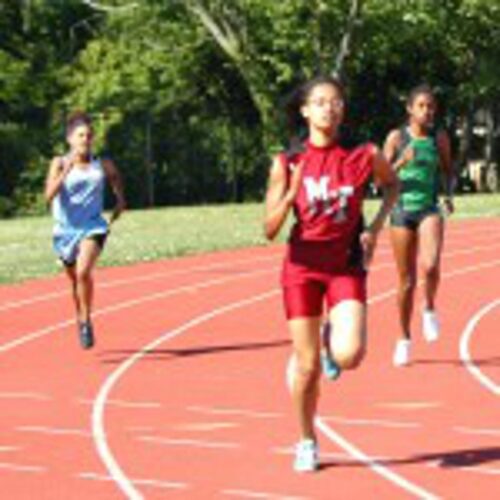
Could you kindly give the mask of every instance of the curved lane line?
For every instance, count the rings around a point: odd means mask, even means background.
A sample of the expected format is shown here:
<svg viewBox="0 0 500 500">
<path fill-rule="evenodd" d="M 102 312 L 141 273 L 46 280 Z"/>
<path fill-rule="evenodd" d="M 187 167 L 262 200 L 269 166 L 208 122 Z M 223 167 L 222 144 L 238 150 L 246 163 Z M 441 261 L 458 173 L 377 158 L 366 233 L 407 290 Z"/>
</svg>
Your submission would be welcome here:
<svg viewBox="0 0 500 500">
<path fill-rule="evenodd" d="M 97 287 L 100 289 L 114 288 L 122 285 L 128 285 L 137 283 L 157 280 L 157 279 L 180 275 L 188 274 L 192 272 L 203 271 L 228 268 L 234 265 L 245 264 L 251 264 L 255 262 L 259 262 L 273 260 L 277 259 L 278 255 L 272 255 L 263 257 L 243 259 L 227 262 L 219 262 L 208 265 L 201 265 L 186 269 L 179 269 L 170 271 L 160 272 L 137 276 L 126 279 L 118 279 L 99 282 Z M 41 302 L 47 301 L 58 298 L 70 296 L 70 292 L 66 290 L 61 292 L 52 292 L 39 295 L 26 299 L 8 302 L 0 305 L 0 312 L 19 308 Z"/>
<path fill-rule="evenodd" d="M 264 300 L 279 294 L 280 290 L 276 289 L 266 293 L 239 301 L 219 308 L 195 318 L 174 330 L 167 332 L 148 344 L 141 350 L 136 352 L 119 365 L 117 369 L 109 375 L 101 387 L 95 400 L 92 415 L 92 430 L 97 450 L 104 464 L 122 491 L 131 499 L 138 500 L 144 498 L 134 486 L 132 482 L 126 475 L 113 455 L 107 441 L 104 422 L 104 415 L 107 399 L 111 391 L 118 381 L 125 373 L 130 368 L 145 355 L 161 344 L 187 331 L 191 328 L 218 316 Z M 316 422 L 318 426 L 327 437 L 335 441 L 354 457 L 385 478 L 409 492 L 427 500 L 435 500 L 437 497 L 426 491 L 384 466 L 375 462 L 331 429 L 319 418 Z M 381 301 L 395 294 L 395 290 L 391 290 L 374 297 L 370 303 Z"/>
<path fill-rule="evenodd" d="M 105 405 L 107 394 L 116 381 L 129 367 L 128 361 L 133 359 L 130 365 L 134 364 L 136 360 L 143 356 L 147 351 L 143 350 L 136 353 L 126 361 L 106 379 L 95 401 L 93 411 L 92 417 L 94 436 L 98 449 L 103 448 L 108 450 L 110 459 L 116 466 L 117 473 L 125 483 L 123 484 L 129 484 L 133 491 L 140 496 L 133 498 L 141 498 L 140 494 L 135 490 L 121 470 L 109 451 L 107 447 L 105 434 L 101 416 L 101 427 L 99 427 L 99 413 L 96 409 L 96 405 L 100 404 Z M 237 307 L 242 307 L 248 303 L 258 301 L 254 296 L 253 298 L 221 308 L 201 317 L 196 318 L 190 322 L 185 324 L 180 328 L 168 333 L 147 346 L 154 344 L 160 343 L 172 337 L 174 332 L 178 335 L 201 321 L 205 321 L 217 314 L 221 314 Z M 73 321 L 67 321 L 54 326 L 16 340 L 0 347 L 0 352 L 5 352 L 23 343 L 48 333 L 56 328 L 65 325 L 69 324 Z M 167 296 L 172 294 L 173 290 L 158 294 L 154 294 L 144 300 L 135 300 L 120 304 L 100 311 L 101 314 L 158 298 Z M 447 277 L 459 275 L 489 267 L 494 267 L 500 263 L 498 259 L 479 266 L 474 266 L 462 269 L 442 277 Z M 394 289 L 379 296 L 381 300 L 395 294 Z M 202 288 L 205 286 L 199 286 L 181 287 L 180 290 L 185 289 Z M 275 290 L 264 294 L 266 298 L 279 292 Z M 229 281 L 234 278 L 223 280 L 211 280 L 209 283 Z M 114 382 L 109 385 L 109 379 L 114 376 Z M 239 277 L 244 275 L 249 273 L 242 273 Z M 264 272 L 271 272 L 270 269 Z M 121 370 L 125 365 L 126 369 Z M 101 407 L 103 412 L 104 406 Z M 258 273 L 250 273 L 254 275 Z"/>
<path fill-rule="evenodd" d="M 370 468 L 375 472 L 391 482 L 399 486 L 403 489 L 413 494 L 419 499 L 432 500 L 439 498 L 435 495 L 415 484 L 409 481 L 402 476 L 396 473 L 389 468 L 385 467 L 368 456 L 324 423 L 321 417 L 317 417 L 314 424 L 331 440 L 357 460 Z"/>
<path fill-rule="evenodd" d="M 232 261 L 228 264 L 217 262 L 212 264 L 195 266 L 189 269 L 183 269 L 160 273 L 155 273 L 135 277 L 127 279 L 119 279 L 101 282 L 98 288 L 112 288 L 116 286 L 125 285 L 153 280 L 166 277 L 185 274 L 195 271 L 200 271 L 210 269 L 214 269 L 225 268 L 235 264 L 242 264 L 254 262 L 272 260 L 283 255 L 277 252 L 276 254 L 250 259 L 243 259 Z M 68 291 L 62 292 L 52 292 L 21 300 L 8 302 L 0 304 L 0 312 L 18 308 L 53 299 L 69 296 Z M 475 247 L 453 251 L 448 253 L 445 248 L 444 256 L 449 256 L 472 253 L 477 250 L 486 250 L 497 247 L 499 245 L 480 245 Z M 383 255 L 391 252 L 390 248 L 385 244 L 383 249 L 379 248 L 378 255 Z M 471 231 L 454 231 L 447 235 L 448 238 L 455 235 L 459 235 L 465 232 L 470 237 Z M 484 234 L 485 230 L 472 231 L 472 234 L 479 233 Z M 489 235 L 487 241 L 494 239 Z"/>
<path fill-rule="evenodd" d="M 241 273 L 227 278 L 221 278 L 207 281 L 193 285 L 188 285 L 149 295 L 123 302 L 100 309 L 93 313 L 93 317 L 96 317 L 119 311 L 138 305 L 162 299 L 184 292 L 190 292 L 195 290 L 202 289 L 243 278 L 251 278 L 261 274 L 276 272 L 276 268 L 272 268 L 261 271 L 253 271 Z M 0 345 L 0 354 L 7 352 L 31 341 L 55 332 L 62 328 L 75 324 L 75 319 L 71 318 L 54 324 L 45 328 L 26 334 Z"/>
<path fill-rule="evenodd" d="M 157 279 L 178 275 L 189 274 L 190 272 L 203 271 L 230 267 L 227 263 L 216 262 L 209 265 L 203 265 L 195 266 L 189 269 L 185 269 L 162 272 L 158 272 L 126 279 L 118 279 L 100 282 L 98 285 L 99 289 L 110 288 L 142 282 L 153 281 Z M 35 296 L 30 298 L 13 301 L 0 304 L 0 312 L 15 309 L 50 300 L 69 296 L 69 291 L 66 290 L 61 292 L 52 292 Z M 443 253 L 443 257 L 450 257 L 458 255 L 473 253 L 478 250 L 488 250 L 492 248 L 496 248 L 499 244 L 481 245 Z M 242 259 L 235 261 L 231 261 L 231 265 L 236 264 L 242 264 L 272 260 L 282 257 L 282 253 L 277 253 L 270 256 L 265 256 L 256 258 Z M 383 248 L 378 250 L 377 255 L 384 255 L 392 252 L 389 248 Z M 491 241 L 491 236 L 487 241 Z"/>
<path fill-rule="evenodd" d="M 497 384 L 482 372 L 479 367 L 475 364 L 470 354 L 470 348 L 469 348 L 472 336 L 480 320 L 489 313 L 496 307 L 500 305 L 500 299 L 496 299 L 479 310 L 470 320 L 463 332 L 460 340 L 459 351 L 462 362 L 472 376 L 476 378 L 479 382 L 490 391 L 497 396 L 500 396 L 500 385 Z"/>
<path fill-rule="evenodd" d="M 108 445 L 104 425 L 104 412 L 108 396 L 120 377 L 142 357 L 162 343 L 171 339 L 206 321 L 230 311 L 267 299 L 278 294 L 278 290 L 274 289 L 259 295 L 229 304 L 197 317 L 177 328 L 162 335 L 148 344 L 141 350 L 136 352 L 119 365 L 117 369 L 110 374 L 101 386 L 94 403 L 92 414 L 92 430 L 98 453 L 110 474 L 122 491 L 130 498 L 134 500 L 142 499 L 143 497 L 123 471 L 113 455 Z"/>
<path fill-rule="evenodd" d="M 279 293 L 279 289 L 265 294 L 224 306 L 194 319 L 174 330 L 170 331 L 151 342 L 146 347 L 130 356 L 112 372 L 104 382 L 95 400 L 92 415 L 92 427 L 97 450 L 108 470 L 124 493 L 131 495 L 131 498 L 138 499 L 143 498 L 134 487 L 123 471 L 114 457 L 107 443 L 104 425 L 104 410 L 107 398 L 113 387 L 124 373 L 149 351 L 153 349 L 160 344 L 186 331 L 190 328 L 221 314 L 240 308 Z M 420 487 L 409 482 L 392 471 L 379 464 L 374 465 L 367 456 L 363 463 L 371 463 L 370 467 L 379 474 L 381 469 L 389 471 L 382 474 L 391 481 L 393 476 L 401 477 L 396 484 L 414 494 Z M 461 275 L 500 265 L 500 260 L 495 260 L 479 265 L 466 267 L 443 275 L 443 279 Z M 395 295 L 397 290 L 393 289 L 373 297 L 368 303 L 373 304 Z M 426 491 L 426 499 L 436 498 Z M 324 422 L 322 426 L 335 434 Z M 412 485 L 409 489 L 405 487 L 407 483 Z M 358 453 L 362 452 L 356 449 Z"/>
<path fill-rule="evenodd" d="M 137 299 L 133 299 L 100 309 L 98 309 L 93 313 L 93 317 L 96 317 L 112 313 L 151 301 L 158 300 L 184 292 L 191 292 L 195 290 L 207 288 L 242 278 L 250 278 L 262 274 L 277 272 L 277 266 L 266 270 L 242 272 L 228 278 L 220 278 L 199 283 L 192 285 L 186 285 L 176 288 L 144 296 Z M 76 319 L 72 318 L 51 325 L 42 329 L 26 334 L 0 345 L 0 354 L 4 353 L 31 341 L 55 332 L 60 329 L 74 324 Z M 370 271 L 374 271 L 393 266 L 393 263 L 385 263 L 375 267 Z"/>
</svg>

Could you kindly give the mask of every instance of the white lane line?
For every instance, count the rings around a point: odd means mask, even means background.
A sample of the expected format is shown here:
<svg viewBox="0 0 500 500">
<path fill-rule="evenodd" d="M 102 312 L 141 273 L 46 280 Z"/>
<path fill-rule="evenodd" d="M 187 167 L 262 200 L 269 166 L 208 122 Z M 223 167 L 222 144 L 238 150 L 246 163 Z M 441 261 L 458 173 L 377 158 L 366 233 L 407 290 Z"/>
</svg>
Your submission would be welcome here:
<svg viewBox="0 0 500 500">
<path fill-rule="evenodd" d="M 230 422 L 209 422 L 205 423 L 194 423 L 180 424 L 172 427 L 176 430 L 199 432 L 211 432 L 223 429 L 227 429 L 241 427 L 241 425 L 236 423 Z"/>
<path fill-rule="evenodd" d="M 144 296 L 140 298 L 122 302 L 112 306 L 96 310 L 93 315 L 95 317 L 101 316 L 120 311 L 129 308 L 162 299 L 182 293 L 189 293 L 211 287 L 216 286 L 240 279 L 248 279 L 257 276 L 276 272 L 278 268 L 272 268 L 259 271 L 252 271 L 239 274 L 226 278 L 210 280 L 193 285 L 184 286 L 162 292 Z M 21 336 L 0 346 L 0 354 L 10 351 L 29 342 L 53 333 L 67 326 L 74 325 L 75 321 L 73 318 L 62 322 L 56 323 L 48 327 Z M 381 269 L 392 266 L 392 264 L 383 264 L 373 268 L 371 272 Z"/>
<path fill-rule="evenodd" d="M 17 451 L 21 450 L 21 447 L 16 446 L 0 445 L 0 452 L 10 452 Z"/>
<path fill-rule="evenodd" d="M 386 402 L 376 403 L 375 406 L 399 410 L 408 410 L 408 411 L 429 409 L 438 407 L 443 406 L 443 402 L 437 402 L 415 401 L 403 401 L 399 402 Z"/>
<path fill-rule="evenodd" d="M 94 314 L 95 317 L 115 312 L 148 302 L 157 300 L 185 292 L 190 292 L 222 284 L 242 278 L 250 278 L 262 274 L 267 274 L 276 271 L 276 267 L 268 270 L 244 273 L 227 278 L 211 280 L 195 285 L 181 287 L 154 294 L 144 296 L 140 298 L 120 303 L 116 305 L 97 310 Z M 74 324 L 74 318 L 57 323 L 43 329 L 24 335 L 4 344 L 0 345 L 0 354 L 4 353 L 31 341 L 52 333 L 60 329 Z M 458 271 L 443 275 L 443 278 L 464 274 L 469 272 L 496 266 L 500 263 L 500 260 L 486 262 L 484 265 L 465 268 Z M 374 267 L 371 272 L 381 269 L 393 266 L 393 263 L 386 263 Z M 385 293 L 381 298 L 381 301 L 388 297 L 395 295 L 395 289 Z"/>
<path fill-rule="evenodd" d="M 97 285 L 97 289 L 105 289 L 145 282 L 161 279 L 178 275 L 183 275 L 201 271 L 203 272 L 231 268 L 236 265 L 270 261 L 277 259 L 278 255 L 270 255 L 257 258 L 234 260 L 203 266 L 204 265 L 197 266 L 187 269 L 178 269 L 170 271 L 137 276 L 126 279 L 119 279 L 107 281 L 99 281 Z M 57 298 L 66 297 L 70 295 L 68 288 L 64 282 L 64 290 L 59 292 L 52 292 L 25 299 L 0 304 L 0 312 L 4 311 L 32 305 L 36 303 L 46 301 Z"/>
<path fill-rule="evenodd" d="M 500 243 L 496 244 L 490 245 L 481 245 L 447 252 L 443 252 L 442 257 L 445 260 L 458 256 L 464 255 L 475 254 L 482 250 L 488 251 L 499 247 Z"/>
<path fill-rule="evenodd" d="M 226 305 L 199 316 L 193 319 L 176 329 L 167 332 L 148 344 L 141 350 L 133 354 L 119 365 L 105 380 L 96 396 L 92 414 L 92 429 L 95 443 L 99 456 L 115 481 L 122 491 L 130 498 L 135 500 L 143 498 L 123 471 L 113 455 L 108 445 L 104 423 L 104 414 L 107 398 L 114 386 L 127 370 L 146 354 L 165 342 L 184 333 L 194 327 L 220 315 L 270 298 L 278 294 L 277 289 L 268 292 Z"/>
<path fill-rule="evenodd" d="M 419 498 L 427 500 L 435 499 L 439 497 L 404 478 L 390 469 L 376 462 L 332 429 L 319 417 L 315 421 L 317 427 L 330 439 L 357 459 L 368 466 L 375 472 Z M 444 279 L 478 271 L 482 269 L 499 266 L 500 260 L 495 260 L 479 265 L 465 267 L 452 272 L 443 274 L 442 278 Z M 394 295 L 396 291 L 394 290 L 388 293 L 383 293 L 376 296 L 369 300 L 369 304 L 373 304 L 381 301 L 390 295 Z"/>
<path fill-rule="evenodd" d="M 161 408 L 162 404 L 158 402 L 144 401 L 135 401 L 117 400 L 113 400 L 111 399 L 106 403 L 110 406 L 114 406 L 124 408 L 129 408 L 152 409 L 156 409 Z M 81 399 L 77 401 L 78 404 L 87 405 L 94 405 L 94 400 Z"/>
<path fill-rule="evenodd" d="M 471 339 L 476 327 L 483 317 L 496 307 L 500 305 L 500 299 L 497 299 L 480 309 L 470 320 L 463 332 L 461 336 L 459 347 L 459 351 L 462 362 L 472 376 L 476 378 L 479 382 L 496 396 L 500 396 L 500 385 L 498 385 L 491 379 L 481 371 L 479 367 L 475 364 L 470 354 L 470 345 Z"/>
<path fill-rule="evenodd" d="M 40 401 L 48 401 L 53 399 L 47 395 L 39 393 L 23 392 L 0 392 L 0 399 L 26 399 Z"/>
<path fill-rule="evenodd" d="M 319 456 L 321 460 L 329 459 L 344 463 L 353 461 L 353 456 L 347 453 L 337 452 L 324 452 L 320 450 Z M 283 447 L 281 448 L 273 448 L 270 452 L 280 455 L 288 455 L 293 456 L 295 453 L 295 447 Z M 370 459 L 376 461 L 388 461 L 393 458 L 386 456 L 371 456 Z"/>
<path fill-rule="evenodd" d="M 459 273 L 457 274 L 463 274 L 464 270 L 463 270 Z M 478 266 L 484 268 L 485 266 Z M 488 267 L 491 267 L 491 265 L 486 266 Z M 474 268 L 474 269 L 478 269 L 476 268 L 478 267 Z"/>
<path fill-rule="evenodd" d="M 436 460 L 428 463 L 427 466 L 433 468 L 444 469 L 451 470 L 449 469 L 458 470 L 461 472 L 468 472 L 484 474 L 491 475 L 500 475 L 500 468 L 496 468 L 476 465 L 459 465 L 447 466 L 442 464 L 444 463 L 440 460 Z"/>
<path fill-rule="evenodd" d="M 52 435 L 72 435 L 88 437 L 92 436 L 91 432 L 87 430 L 75 428 L 60 428 L 40 426 L 19 426 L 15 428 L 17 431 L 26 432 L 38 433 Z"/>
<path fill-rule="evenodd" d="M 28 465 L 18 464 L 12 463 L 0 462 L 0 469 L 12 471 L 17 472 L 40 473 L 46 472 L 47 468 L 42 466 L 34 465 Z"/>
<path fill-rule="evenodd" d="M 500 436 L 500 429 L 471 428 L 470 427 L 458 426 L 454 426 L 453 430 L 460 433 L 476 435 L 499 436 Z"/>
<path fill-rule="evenodd" d="M 435 500 L 439 497 L 404 478 L 403 476 L 396 473 L 391 469 L 377 462 L 374 458 L 367 455 L 342 436 L 328 426 L 325 422 L 322 417 L 316 417 L 315 421 L 315 425 L 326 437 L 339 446 L 357 460 L 373 470 L 375 472 L 389 481 L 421 499 L 428 500 Z M 367 302 L 371 305 L 384 300 L 388 297 L 396 294 L 396 289 L 391 290 L 377 295 Z"/>
<path fill-rule="evenodd" d="M 422 427 L 422 423 L 410 422 L 392 421 L 376 419 L 356 419 L 343 417 L 331 416 L 326 416 L 322 415 L 322 420 L 326 422 L 334 422 L 347 425 L 358 426 L 369 426 L 389 428 L 418 428 Z"/>
<path fill-rule="evenodd" d="M 148 486 L 161 488 L 166 489 L 185 489 L 189 487 L 187 483 L 168 481 L 153 479 L 141 479 L 135 478 L 130 480 L 135 484 L 139 486 Z M 115 480 L 111 476 L 107 475 L 90 472 L 82 472 L 77 475 L 78 478 L 89 480 L 111 482 Z"/>
<path fill-rule="evenodd" d="M 24 306 L 30 306 L 36 303 L 41 302 L 47 301 L 52 299 L 64 297 L 69 297 L 70 293 L 66 284 L 61 283 L 59 286 L 64 287 L 64 291 L 56 292 L 52 292 L 22 300 L 8 302 L 0 305 L 0 312 L 20 308 Z"/>
<path fill-rule="evenodd" d="M 212 407 L 192 406 L 188 406 L 187 410 L 200 413 L 222 415 L 230 415 L 246 417 L 259 419 L 278 418 L 283 418 L 285 415 L 281 413 L 270 412 L 256 411 L 244 409 L 234 408 Z"/>
<path fill-rule="evenodd" d="M 374 460 L 352 444 L 328 426 L 320 416 L 315 421 L 315 425 L 333 442 L 349 453 L 354 458 L 368 467 L 378 474 L 420 499 L 431 500 L 439 499 L 436 495 L 413 483 Z"/>
<path fill-rule="evenodd" d="M 500 475 L 500 468 L 496 468 L 480 466 L 473 466 L 469 467 L 461 467 L 460 469 L 461 471 L 472 472 L 489 475 Z"/>
<path fill-rule="evenodd" d="M 187 439 L 180 439 L 166 438 L 151 436 L 142 436 L 135 438 L 140 441 L 154 443 L 162 445 L 171 446 L 191 447 L 215 449 L 237 449 L 241 448 L 241 444 L 232 442 L 222 442 L 210 441 Z"/>
<path fill-rule="evenodd" d="M 113 387 L 126 371 L 142 357 L 157 346 L 183 333 L 193 327 L 216 316 L 277 295 L 280 290 L 275 290 L 258 296 L 224 306 L 204 315 L 195 318 L 177 329 L 165 334 L 149 344 L 140 351 L 136 352 L 118 366 L 103 383 L 96 398 L 92 415 L 92 426 L 96 447 L 101 459 L 121 490 L 128 496 L 134 500 L 143 498 L 139 491 L 135 488 L 123 471 L 108 446 L 104 425 L 104 410 L 107 398 Z M 370 465 L 370 459 L 359 450 L 339 436 L 338 437 L 349 447 L 348 452 L 354 452 L 354 456 L 371 467 L 374 471 L 413 494 L 418 493 L 424 493 L 425 500 L 439 498 L 411 483 L 391 470 L 379 464 Z M 495 267 L 500 264 L 500 260 L 495 260 L 479 265 L 466 267 L 450 273 L 443 274 L 443 279 L 461 275 L 487 268 Z M 396 290 L 392 289 L 373 298 L 370 302 L 372 304 L 383 300 L 388 297 L 395 295 Z M 326 432 L 338 436 L 326 424 L 321 423 Z"/>
<path fill-rule="evenodd" d="M 265 499 L 272 500 L 309 500 L 310 497 L 296 496 L 266 492 L 257 491 L 241 489 L 225 489 L 220 492 L 228 496 L 233 496 L 243 498 Z"/>
<path fill-rule="evenodd" d="M 247 272 L 242 273 L 229 277 L 211 280 L 193 285 L 184 286 L 166 291 L 144 296 L 140 298 L 122 302 L 112 306 L 96 310 L 93 316 L 97 317 L 129 308 L 169 297 L 186 292 L 191 292 L 223 284 L 243 278 L 253 278 L 259 275 L 275 273 L 277 268 L 267 269 L 267 270 Z M 0 346 L 0 354 L 4 353 L 29 342 L 52 333 L 68 326 L 76 324 L 74 318 L 72 318 L 21 336 Z"/>
<path fill-rule="evenodd" d="M 108 281 L 103 281 L 98 283 L 98 288 L 103 289 L 112 288 L 142 282 L 152 281 L 176 275 L 182 275 L 200 271 L 206 271 L 229 268 L 235 265 L 246 264 L 250 264 L 256 262 L 263 262 L 275 260 L 282 257 L 281 251 L 280 254 L 249 259 L 244 259 L 222 263 L 216 263 L 205 266 L 201 265 L 188 269 L 183 269 L 157 273 L 125 279 L 119 279 Z M 52 292 L 29 298 L 0 304 L 0 312 L 32 305 L 35 303 L 68 296 L 70 295 L 65 284 L 64 291 L 58 292 Z M 456 255 L 475 253 L 481 250 L 488 250 L 498 247 L 498 243 L 493 245 L 480 245 L 475 247 L 447 252 L 446 249 L 443 253 L 443 257 L 452 257 Z M 390 249 L 378 251 L 377 255 L 383 255 L 391 253 Z M 487 241 L 491 241 L 491 236 Z"/>
<path fill-rule="evenodd" d="M 456 236 L 460 236 L 459 241 L 463 242 L 462 236 L 469 236 L 478 234 L 488 236 L 491 238 L 492 230 L 491 223 L 490 221 L 490 226 L 479 227 L 477 226 L 472 229 L 464 227 L 466 224 L 458 223 L 459 227 L 455 231 L 455 224 L 445 224 L 446 236 L 447 238 Z M 450 234 L 450 230 L 452 231 Z"/>
</svg>

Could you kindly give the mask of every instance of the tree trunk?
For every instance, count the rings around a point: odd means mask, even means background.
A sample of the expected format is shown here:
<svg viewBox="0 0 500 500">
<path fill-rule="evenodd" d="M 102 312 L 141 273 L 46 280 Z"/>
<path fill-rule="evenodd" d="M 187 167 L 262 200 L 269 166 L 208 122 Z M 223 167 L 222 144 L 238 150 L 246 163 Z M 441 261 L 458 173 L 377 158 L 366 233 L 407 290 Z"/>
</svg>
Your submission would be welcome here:
<svg viewBox="0 0 500 500">
<path fill-rule="evenodd" d="M 344 80 L 345 76 L 345 64 L 352 51 L 353 39 L 355 30 L 361 19 L 363 0 L 351 0 L 351 4 L 345 30 L 339 45 L 339 49 L 335 58 L 333 68 L 331 72 L 332 76 L 340 80 Z"/>
</svg>

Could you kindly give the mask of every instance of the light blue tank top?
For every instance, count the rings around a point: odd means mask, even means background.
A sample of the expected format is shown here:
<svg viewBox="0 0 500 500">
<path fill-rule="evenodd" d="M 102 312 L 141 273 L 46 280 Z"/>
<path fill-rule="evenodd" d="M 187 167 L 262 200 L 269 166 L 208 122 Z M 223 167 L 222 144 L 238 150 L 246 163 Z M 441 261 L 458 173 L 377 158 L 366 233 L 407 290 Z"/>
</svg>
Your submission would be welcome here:
<svg viewBox="0 0 500 500">
<path fill-rule="evenodd" d="M 52 201 L 52 212 L 54 220 L 53 236 L 56 253 L 65 260 L 73 260 L 78 250 L 78 245 L 81 240 L 93 234 L 105 234 L 108 230 L 108 225 L 102 214 L 103 208 L 104 187 L 105 177 L 101 161 L 93 158 L 86 168 L 80 168 L 76 167 L 70 170 L 57 194 Z"/>
</svg>

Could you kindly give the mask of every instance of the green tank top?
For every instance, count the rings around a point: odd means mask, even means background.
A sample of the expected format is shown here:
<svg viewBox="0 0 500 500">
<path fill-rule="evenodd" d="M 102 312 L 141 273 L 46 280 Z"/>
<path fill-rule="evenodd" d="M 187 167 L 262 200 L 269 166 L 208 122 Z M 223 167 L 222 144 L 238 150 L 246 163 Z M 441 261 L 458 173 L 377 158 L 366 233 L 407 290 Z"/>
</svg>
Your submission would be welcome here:
<svg viewBox="0 0 500 500">
<path fill-rule="evenodd" d="M 440 160 L 436 140 L 435 133 L 431 134 L 427 137 L 417 138 L 412 137 L 406 127 L 403 132 L 403 140 L 399 150 L 401 153 L 408 146 L 412 147 L 415 152 L 415 158 L 407 163 L 400 169 L 398 173 L 401 184 L 401 190 L 399 203 L 405 211 L 420 211 L 437 205 L 438 199 L 439 177 L 439 166 Z"/>
</svg>

